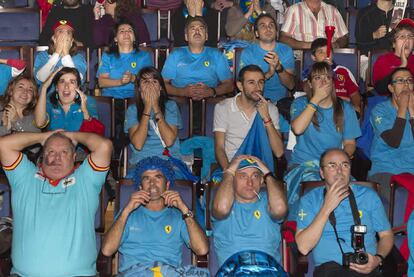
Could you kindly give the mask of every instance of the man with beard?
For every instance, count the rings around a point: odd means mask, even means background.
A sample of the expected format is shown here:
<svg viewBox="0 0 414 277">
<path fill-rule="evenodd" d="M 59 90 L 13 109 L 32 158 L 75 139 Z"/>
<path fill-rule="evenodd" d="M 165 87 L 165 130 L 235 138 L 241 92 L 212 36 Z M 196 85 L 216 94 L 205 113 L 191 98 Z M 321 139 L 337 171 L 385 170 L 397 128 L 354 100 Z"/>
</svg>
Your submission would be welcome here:
<svg viewBox="0 0 414 277">
<path fill-rule="evenodd" d="M 208 38 L 208 26 L 202 17 L 198 16 L 194 17 L 188 17 L 185 27 L 185 38 L 189 45 L 177 48 L 168 56 L 162 71 L 162 75 L 164 79 L 168 94 L 174 96 L 188 97 L 196 101 L 192 111 L 201 111 L 200 100 L 210 97 L 227 94 L 233 91 L 233 81 L 228 62 L 222 52 L 215 48 L 205 46 L 205 43 Z M 194 129 L 199 132 L 201 129 L 201 112 L 194 112 Z"/>
<path fill-rule="evenodd" d="M 102 253 L 107 256 L 113 255 L 118 250 L 120 254 L 120 264 L 119 271 L 126 276 L 154 276 L 155 272 L 160 272 L 165 276 L 193 276 L 190 274 L 200 274 L 195 276 L 207 276 L 206 271 L 195 267 L 181 267 L 181 250 L 184 242 L 197 255 L 206 255 L 208 251 L 208 242 L 204 232 L 195 220 L 192 212 L 186 205 L 177 191 L 170 190 L 174 182 L 174 171 L 169 161 L 154 156 L 141 160 L 136 166 L 135 183 L 138 190 L 132 193 L 129 201 L 117 216 L 115 221 L 105 236 L 102 248 Z M 179 275 L 178 272 L 185 272 L 186 275 Z"/>
<path fill-rule="evenodd" d="M 315 267 L 314 277 L 342 276 L 382 276 L 379 269 L 384 259 L 390 251 L 393 245 L 393 234 L 381 201 L 376 192 L 370 188 L 356 184 L 350 184 L 351 163 L 348 154 L 340 149 L 330 149 L 322 154 L 320 160 L 320 173 L 325 182 L 325 186 L 313 189 L 301 198 L 297 222 L 296 241 L 300 252 L 305 255 L 312 251 Z M 354 253 L 362 242 L 363 247 L 362 251 L 366 252 L 365 263 L 351 261 L 347 267 L 343 260 L 343 253 Z M 364 233 L 362 240 L 352 239 L 357 232 Z M 376 234 L 380 237 L 377 243 Z"/>
<path fill-rule="evenodd" d="M 112 152 L 112 142 L 96 134 L 79 132 L 63 132 L 55 131 L 43 133 L 17 133 L 0 138 L 0 151 L 1 163 L 9 181 L 12 191 L 13 226 L 12 255 L 12 276 L 54 277 L 61 276 L 95 276 L 97 251 L 94 224 L 95 215 L 99 202 L 99 195 L 108 171 Z M 29 161 L 21 151 L 25 148 L 37 144 L 43 144 L 42 161 L 38 166 Z M 80 166 L 75 167 L 75 146 L 77 142 L 89 148 L 90 153 Z"/>
<path fill-rule="evenodd" d="M 266 131 L 272 152 L 277 157 L 283 156 L 283 144 L 281 136 L 279 132 L 279 116 L 277 107 L 263 98 L 263 90 L 265 82 L 265 76 L 261 68 L 256 65 L 247 65 L 239 73 L 239 79 L 236 85 L 240 91 L 236 96 L 223 100 L 215 106 L 214 115 L 214 130 L 216 160 L 223 169 L 226 169 L 246 137 L 258 113 Z"/>
<path fill-rule="evenodd" d="M 92 29 L 94 16 L 90 5 L 85 5 L 81 4 L 80 0 L 63 0 L 63 6 L 59 7 L 53 7 L 47 17 L 45 24 L 39 37 L 39 45 L 43 46 L 47 46 L 49 43 L 53 34 L 53 27 L 55 23 L 61 20 L 68 21 L 72 23 L 75 31 L 74 35 L 74 39 L 82 44 L 86 47 L 93 47 L 93 40 Z"/>
<path fill-rule="evenodd" d="M 240 68 L 250 64 L 256 64 L 264 71 L 266 80 L 264 90 L 264 97 L 269 99 L 273 102 L 277 101 L 287 96 L 287 90 L 291 90 L 295 87 L 294 72 L 295 61 L 292 49 L 288 46 L 282 43 L 276 41 L 277 32 L 276 23 L 273 17 L 268 14 L 261 14 L 256 20 L 254 25 L 255 35 L 258 41 L 250 46 L 244 49 L 241 55 L 240 62 Z"/>
</svg>

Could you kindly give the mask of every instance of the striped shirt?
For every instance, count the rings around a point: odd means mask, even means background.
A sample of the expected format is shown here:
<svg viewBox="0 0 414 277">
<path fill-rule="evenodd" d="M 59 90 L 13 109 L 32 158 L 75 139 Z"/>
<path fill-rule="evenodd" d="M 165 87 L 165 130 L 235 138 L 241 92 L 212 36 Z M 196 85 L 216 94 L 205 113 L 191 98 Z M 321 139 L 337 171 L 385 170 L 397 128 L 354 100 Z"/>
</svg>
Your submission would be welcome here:
<svg viewBox="0 0 414 277">
<path fill-rule="evenodd" d="M 285 15 L 285 22 L 281 30 L 289 35 L 294 39 L 299 41 L 310 42 L 314 41 L 316 38 L 325 37 L 325 25 L 331 25 L 335 26 L 335 31 L 333 41 L 349 33 L 348 32 L 347 28 L 338 10 L 333 6 L 322 2 L 320 10 L 316 19 L 306 2 L 301 2 L 289 7 Z"/>
</svg>

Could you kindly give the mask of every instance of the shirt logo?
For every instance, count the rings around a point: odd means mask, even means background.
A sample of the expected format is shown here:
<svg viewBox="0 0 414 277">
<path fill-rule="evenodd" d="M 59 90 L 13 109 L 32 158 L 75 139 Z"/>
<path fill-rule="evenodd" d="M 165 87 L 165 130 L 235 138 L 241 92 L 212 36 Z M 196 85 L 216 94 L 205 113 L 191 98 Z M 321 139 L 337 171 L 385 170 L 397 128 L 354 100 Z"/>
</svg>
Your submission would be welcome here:
<svg viewBox="0 0 414 277">
<path fill-rule="evenodd" d="M 375 121 L 376 124 L 381 124 L 382 120 L 382 117 L 380 116 L 376 116 Z"/>
<path fill-rule="evenodd" d="M 340 82 L 344 82 L 344 78 L 345 79 L 343 75 L 342 74 L 337 74 L 336 76 L 337 78 Z"/>
<path fill-rule="evenodd" d="M 209 67 L 210 63 L 209 61 L 205 61 L 204 64 L 205 67 Z"/>
<path fill-rule="evenodd" d="M 260 211 L 259 210 L 255 210 L 257 211 L 254 211 L 254 216 L 257 218 L 255 219 L 260 219 L 261 215 Z"/>
<path fill-rule="evenodd" d="M 63 181 L 62 187 L 64 188 L 74 185 L 76 182 L 76 180 L 74 176 L 73 176 L 69 178 L 68 178 Z"/>
<path fill-rule="evenodd" d="M 297 215 L 299 216 L 301 221 L 303 221 L 304 217 L 308 214 L 304 213 L 304 211 L 305 210 L 301 209 L 299 214 Z"/>
<path fill-rule="evenodd" d="M 165 231 L 168 235 L 172 230 L 172 229 L 171 225 L 166 225 L 164 228 Z"/>
<path fill-rule="evenodd" d="M 131 62 L 131 66 L 132 68 L 136 68 L 137 65 L 136 62 Z"/>
</svg>

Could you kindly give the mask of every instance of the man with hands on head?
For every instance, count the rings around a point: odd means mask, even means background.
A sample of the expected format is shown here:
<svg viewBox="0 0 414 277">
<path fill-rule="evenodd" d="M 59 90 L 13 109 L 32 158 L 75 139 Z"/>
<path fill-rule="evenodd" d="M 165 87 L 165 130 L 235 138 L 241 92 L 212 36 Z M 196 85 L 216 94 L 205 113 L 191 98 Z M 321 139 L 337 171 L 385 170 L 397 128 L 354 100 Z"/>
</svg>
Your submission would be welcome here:
<svg viewBox="0 0 414 277">
<path fill-rule="evenodd" d="M 287 212 L 287 201 L 282 182 L 276 179 L 269 169 L 261 160 L 256 157 L 248 155 L 241 155 L 234 158 L 224 172 L 223 179 L 214 197 L 212 209 L 212 218 L 215 250 L 218 257 L 219 264 L 221 268 L 217 276 L 241 276 L 232 271 L 227 265 L 235 262 L 244 265 L 257 265 L 263 270 L 283 272 L 279 265 L 280 259 L 279 247 L 280 243 L 280 225 Z M 262 186 L 267 190 L 265 192 L 261 191 Z M 285 276 L 283 275 L 265 275 L 269 276 Z"/>
<path fill-rule="evenodd" d="M 214 128 L 215 148 L 216 158 L 220 166 L 224 169 L 228 167 L 229 161 L 231 161 L 247 136 L 255 118 L 258 112 L 264 124 L 271 148 L 274 156 L 280 158 L 283 154 L 283 144 L 281 135 L 278 130 L 279 128 L 279 114 L 276 106 L 264 99 L 263 94 L 265 79 L 264 74 L 260 67 L 253 65 L 248 65 L 239 72 L 239 79 L 236 85 L 241 92 L 234 97 L 225 99 L 215 106 L 214 115 Z"/>
<path fill-rule="evenodd" d="M 325 186 L 316 188 L 310 191 L 301 198 L 297 219 L 298 227 L 295 238 L 300 252 L 306 255 L 312 251 L 315 267 L 314 276 L 382 276 L 379 269 L 384 259 L 390 251 L 393 245 L 393 234 L 380 198 L 374 190 L 365 186 L 350 183 L 351 164 L 348 154 L 342 149 L 329 149 L 322 154 L 320 160 L 320 173 L 325 182 Z M 361 244 L 352 239 L 356 232 L 354 226 L 364 226 L 366 230 L 363 236 L 361 249 L 366 253 L 365 263 L 350 261 L 349 267 L 343 266 L 343 253 L 356 253 L 355 245 Z M 378 233 L 379 241 L 375 240 Z"/>
<path fill-rule="evenodd" d="M 207 276 L 206 270 L 181 265 L 181 252 L 183 241 L 197 255 L 206 255 L 208 251 L 208 244 L 206 236 L 194 218 L 192 211 L 187 207 L 178 192 L 170 189 L 174 182 L 174 171 L 169 161 L 153 156 L 142 160 L 136 165 L 135 183 L 138 190 L 131 194 L 130 200 L 120 212 L 105 237 L 102 248 L 102 253 L 109 257 L 119 250 L 120 256 L 120 270 L 125 276 L 152 276 L 156 270 L 165 276 L 181 276 L 176 272 L 183 271 L 187 273 L 191 270 L 200 274 L 194 276 Z"/>
<path fill-rule="evenodd" d="M 1 163 L 8 179 L 13 193 L 12 206 L 14 219 L 13 226 L 12 259 L 13 265 L 12 276 L 40 276 L 45 277 L 68 276 L 96 276 L 96 259 L 97 255 L 94 223 L 95 215 L 99 202 L 99 195 L 108 171 L 112 152 L 112 145 L 110 141 L 94 133 L 66 132 L 57 130 L 52 132 L 36 133 L 17 133 L 6 136 L 0 138 L 0 155 Z M 36 144 L 43 144 L 42 159 L 37 166 L 28 160 L 26 156 L 21 152 L 24 148 Z M 89 149 L 90 153 L 80 166 L 75 167 L 75 146 L 78 142 Z"/>
<path fill-rule="evenodd" d="M 295 61 L 292 49 L 288 45 L 277 42 L 277 24 L 274 18 L 269 14 L 261 14 L 256 20 L 254 26 L 255 35 L 258 40 L 257 42 L 246 48 L 241 53 L 239 70 L 247 65 L 254 64 L 259 66 L 265 73 L 265 78 L 264 97 L 269 99 L 273 102 L 277 101 L 284 97 L 288 96 L 288 90 L 293 90 L 295 85 L 294 76 L 294 63 Z"/>
</svg>

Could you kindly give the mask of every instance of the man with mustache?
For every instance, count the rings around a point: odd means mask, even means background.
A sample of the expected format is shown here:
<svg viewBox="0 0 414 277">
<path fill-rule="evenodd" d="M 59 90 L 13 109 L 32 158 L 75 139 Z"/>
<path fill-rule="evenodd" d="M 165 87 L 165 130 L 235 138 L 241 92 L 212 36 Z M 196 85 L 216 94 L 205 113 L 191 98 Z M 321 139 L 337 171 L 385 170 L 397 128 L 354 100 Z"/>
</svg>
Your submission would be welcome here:
<svg viewBox="0 0 414 277">
<path fill-rule="evenodd" d="M 233 159 L 224 172 L 223 179 L 214 197 L 212 208 L 212 218 L 215 250 L 217 254 L 219 264 L 221 268 L 216 276 L 251 276 L 245 271 L 237 273 L 237 269 L 246 266 L 255 266 L 260 272 L 255 271 L 254 276 L 287 276 L 279 265 L 280 261 L 279 247 L 281 238 L 280 231 L 280 225 L 287 212 L 287 201 L 282 182 L 276 179 L 264 163 L 256 157 L 248 155 L 241 155 Z M 234 266 L 235 262 L 239 266 Z M 265 191 L 260 190 L 264 187 Z"/>
<path fill-rule="evenodd" d="M 12 276 L 54 277 L 59 276 L 95 276 L 97 251 L 94 226 L 95 214 L 99 204 L 99 195 L 108 171 L 112 152 L 112 142 L 94 133 L 68 132 L 55 131 L 40 133 L 17 133 L 0 138 L 0 153 L 1 163 L 9 181 L 13 195 L 12 199 L 13 219 L 12 262 L 13 263 Z M 25 148 L 37 144 L 43 144 L 42 161 L 38 166 L 29 161 L 21 151 Z M 78 142 L 89 149 L 90 153 L 80 166 L 75 166 L 75 146 Z"/>
<path fill-rule="evenodd" d="M 193 110 L 194 112 L 194 128 L 198 133 L 201 128 L 201 113 L 196 111 L 201 111 L 201 100 L 205 98 L 214 97 L 232 92 L 233 90 L 233 81 L 228 62 L 222 52 L 215 48 L 205 46 L 205 43 L 208 38 L 208 26 L 202 17 L 198 16 L 194 17 L 188 17 L 185 27 L 185 38 L 189 45 L 177 48 L 168 56 L 162 71 L 162 75 L 164 79 L 168 94 L 173 96 L 188 97 L 195 101 Z"/>
<path fill-rule="evenodd" d="M 240 91 L 236 96 L 223 100 L 215 106 L 214 115 L 214 126 L 215 150 L 216 158 L 221 168 L 226 169 L 248 134 L 257 114 L 259 114 L 265 128 L 273 155 L 279 158 L 283 155 L 283 144 L 281 136 L 279 132 L 279 116 L 277 107 L 264 99 L 263 92 L 265 80 L 265 76 L 261 68 L 256 65 L 248 65 L 239 72 L 239 79 L 236 85 Z"/>
<path fill-rule="evenodd" d="M 320 173 L 325 182 L 325 186 L 316 188 L 310 191 L 301 198 L 297 220 L 297 230 L 295 238 L 300 252 L 305 255 L 312 251 L 315 267 L 314 277 L 342 276 L 382 276 L 379 269 L 384 259 L 390 251 L 393 245 L 393 234 L 381 201 L 377 193 L 373 190 L 365 186 L 350 183 L 351 164 L 348 154 L 340 149 L 330 149 L 322 154 L 320 160 Z M 351 229 L 355 231 L 354 225 L 365 226 L 365 234 L 362 240 L 367 257 L 366 263 L 350 262 L 348 266 L 343 267 L 343 253 L 353 253 L 357 250 L 353 244 Z M 379 241 L 375 240 L 378 233 Z"/>
<path fill-rule="evenodd" d="M 206 255 L 208 251 L 208 242 L 205 234 L 196 221 L 191 210 L 186 206 L 178 192 L 170 189 L 174 182 L 174 171 L 169 161 L 153 156 L 142 160 L 136 165 L 135 184 L 139 189 L 131 194 L 129 201 L 117 216 L 115 221 L 107 233 L 102 246 L 102 253 L 106 256 L 111 256 L 118 250 L 120 254 L 120 264 L 119 271 L 128 276 L 154 276 L 154 272 L 159 271 L 165 276 L 181 276 L 177 272 L 191 270 L 200 274 L 195 276 L 207 276 L 205 270 L 187 266 L 181 267 L 181 250 L 184 242 L 197 255 Z"/>
</svg>

